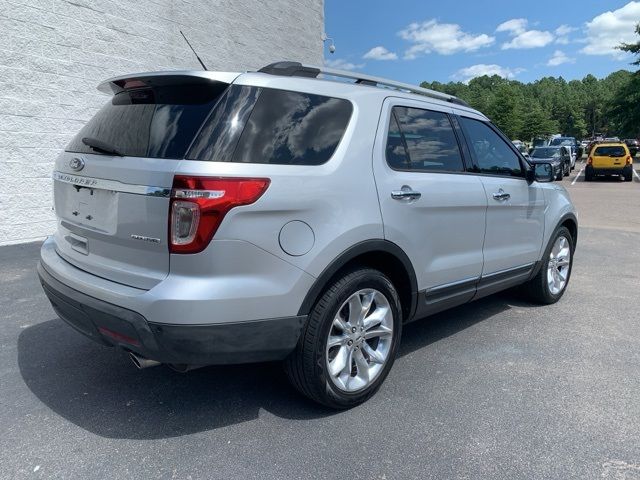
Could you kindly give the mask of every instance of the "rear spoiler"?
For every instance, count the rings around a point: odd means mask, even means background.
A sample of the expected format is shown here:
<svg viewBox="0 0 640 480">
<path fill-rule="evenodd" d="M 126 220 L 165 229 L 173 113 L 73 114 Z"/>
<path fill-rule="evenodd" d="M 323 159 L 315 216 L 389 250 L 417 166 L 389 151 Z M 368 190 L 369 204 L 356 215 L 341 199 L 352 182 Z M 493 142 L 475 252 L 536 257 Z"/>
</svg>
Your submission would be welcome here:
<svg viewBox="0 0 640 480">
<path fill-rule="evenodd" d="M 111 78 L 104 81 L 97 86 L 98 90 L 107 94 L 117 94 L 129 88 L 138 88 L 148 86 L 162 86 L 214 82 L 220 82 L 230 84 L 241 74 L 237 72 L 188 71 L 164 71 L 162 72 L 149 72 L 125 75 Z"/>
</svg>

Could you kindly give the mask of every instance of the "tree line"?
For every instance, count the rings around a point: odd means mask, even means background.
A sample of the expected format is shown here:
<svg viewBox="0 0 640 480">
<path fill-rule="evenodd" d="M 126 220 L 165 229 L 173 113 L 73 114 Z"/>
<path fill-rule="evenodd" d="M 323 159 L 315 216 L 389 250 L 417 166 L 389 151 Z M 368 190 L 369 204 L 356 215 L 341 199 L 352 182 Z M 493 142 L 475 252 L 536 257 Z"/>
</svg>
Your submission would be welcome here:
<svg viewBox="0 0 640 480">
<path fill-rule="evenodd" d="M 640 138 L 640 69 L 634 73 L 626 70 L 620 70 L 600 79 L 590 74 L 580 80 L 567 81 L 560 77 L 545 77 L 530 83 L 526 83 L 502 78 L 496 75 L 474 78 L 467 84 L 460 82 L 422 82 L 420 86 L 457 96 L 485 114 L 512 139 L 526 140 L 555 133 L 560 133 L 580 139 L 599 134 L 624 138 Z M 639 56 L 633 65 L 640 65 L 640 41 L 633 44 L 623 44 L 619 48 Z M 635 29 L 640 36 L 640 23 Z"/>
</svg>

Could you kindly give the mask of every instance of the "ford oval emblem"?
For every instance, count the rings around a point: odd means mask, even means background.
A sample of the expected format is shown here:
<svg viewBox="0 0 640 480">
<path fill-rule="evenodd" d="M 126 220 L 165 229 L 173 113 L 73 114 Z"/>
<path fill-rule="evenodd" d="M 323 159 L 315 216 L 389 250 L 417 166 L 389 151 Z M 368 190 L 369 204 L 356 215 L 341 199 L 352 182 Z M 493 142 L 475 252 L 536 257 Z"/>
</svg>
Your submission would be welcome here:
<svg viewBox="0 0 640 480">
<path fill-rule="evenodd" d="M 74 157 L 69 163 L 70 168 L 75 171 L 79 171 L 83 169 L 85 165 L 85 163 L 83 159 L 76 157 Z"/>
</svg>

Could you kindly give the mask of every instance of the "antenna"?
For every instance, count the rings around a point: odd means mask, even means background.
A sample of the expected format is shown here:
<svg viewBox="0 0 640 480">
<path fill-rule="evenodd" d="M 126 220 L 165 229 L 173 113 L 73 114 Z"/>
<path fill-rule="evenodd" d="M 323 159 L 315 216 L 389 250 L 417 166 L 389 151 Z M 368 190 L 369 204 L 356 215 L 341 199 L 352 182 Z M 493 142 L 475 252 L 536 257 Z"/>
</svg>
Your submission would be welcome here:
<svg viewBox="0 0 640 480">
<path fill-rule="evenodd" d="M 208 70 L 207 68 L 196 52 L 195 50 L 190 43 L 187 38 L 181 30 L 179 31 L 194 54 L 204 70 L 206 71 Z"/>
</svg>

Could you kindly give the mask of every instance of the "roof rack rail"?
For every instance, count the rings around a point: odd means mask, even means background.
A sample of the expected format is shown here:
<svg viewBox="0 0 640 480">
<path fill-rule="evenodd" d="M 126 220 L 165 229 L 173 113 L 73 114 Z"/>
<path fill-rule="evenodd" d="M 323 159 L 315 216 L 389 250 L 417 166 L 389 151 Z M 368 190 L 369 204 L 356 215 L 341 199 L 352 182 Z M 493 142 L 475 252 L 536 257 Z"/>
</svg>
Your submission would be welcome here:
<svg viewBox="0 0 640 480">
<path fill-rule="evenodd" d="M 470 107 L 465 101 L 455 96 L 420 87 L 413 85 L 395 81 L 389 79 L 348 71 L 329 68 L 305 65 L 299 62 L 284 61 L 270 64 L 258 70 L 258 72 L 285 76 L 297 76 L 311 78 L 315 78 L 319 75 L 331 76 L 350 79 L 354 80 L 356 84 L 395 89 L 433 98 L 463 106 Z"/>
</svg>

